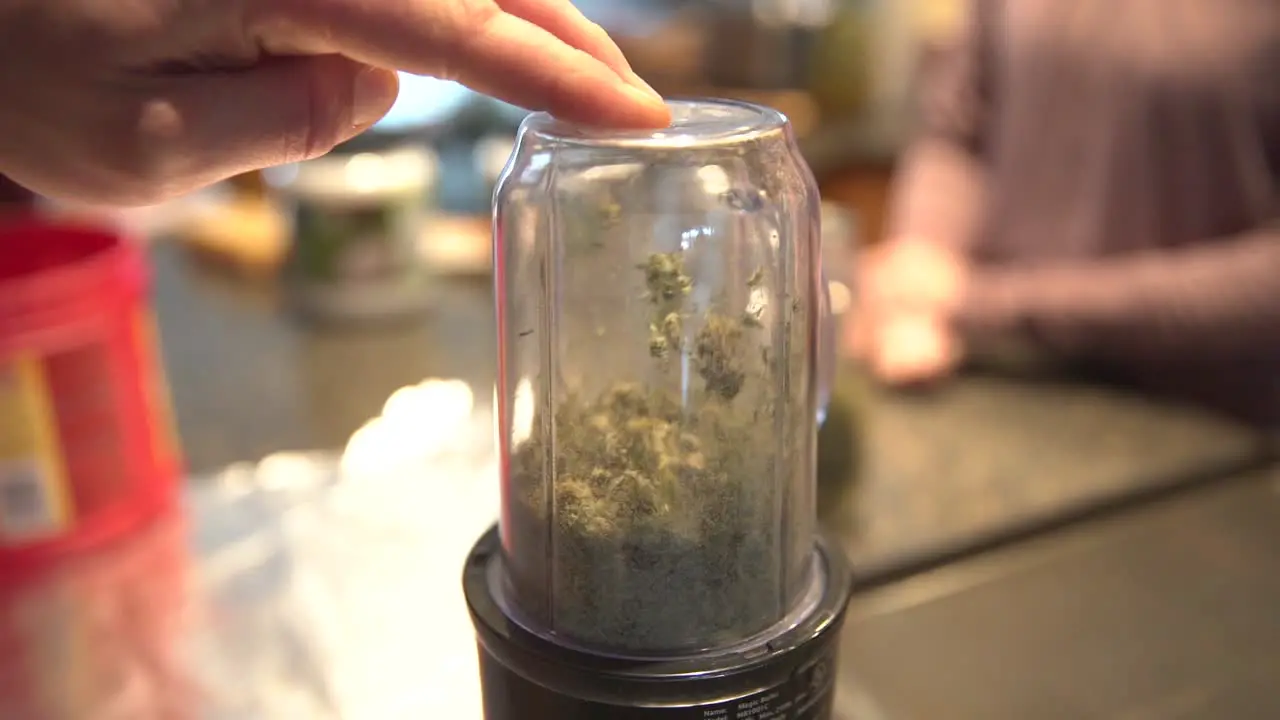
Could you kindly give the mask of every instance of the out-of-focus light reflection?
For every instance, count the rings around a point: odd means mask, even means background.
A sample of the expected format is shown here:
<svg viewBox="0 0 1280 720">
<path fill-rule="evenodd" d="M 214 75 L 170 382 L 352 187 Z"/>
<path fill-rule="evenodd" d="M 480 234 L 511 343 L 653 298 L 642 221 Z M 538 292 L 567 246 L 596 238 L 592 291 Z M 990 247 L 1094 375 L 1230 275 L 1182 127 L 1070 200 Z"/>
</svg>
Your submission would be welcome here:
<svg viewBox="0 0 1280 720">
<path fill-rule="evenodd" d="M 254 476 L 256 486 L 260 489 L 277 489 L 296 488 L 309 482 L 313 482 L 317 475 L 315 459 L 304 454 L 292 452 L 279 452 L 267 456 L 258 462 Z"/>
<path fill-rule="evenodd" d="M 413 151 L 403 151 L 384 155 L 375 153 L 358 153 L 348 159 L 343 168 L 343 184 L 356 193 L 374 193 L 398 190 L 421 182 L 424 177 L 430 179 L 433 169 L 430 153 L 416 147 Z"/>
<path fill-rule="evenodd" d="M 624 181 L 635 176 L 645 169 L 645 164 L 630 162 L 597 165 L 583 170 L 576 178 L 576 182 L 587 183 L 597 183 L 609 181 L 619 182 Z"/>
<path fill-rule="evenodd" d="M 466 103 L 475 97 L 475 93 L 457 82 L 400 72 L 400 90 L 396 101 L 390 111 L 375 125 L 378 131 L 401 132 L 445 121 L 460 110 Z"/>
<path fill-rule="evenodd" d="M 547 154 L 533 154 L 529 159 L 528 164 L 523 167 L 520 174 L 520 178 L 521 182 L 529 183 L 536 182 L 540 176 L 550 164 L 550 156 Z"/>
<path fill-rule="evenodd" d="M 513 137 L 503 135 L 487 137 L 478 142 L 472 154 L 475 165 L 479 168 L 487 181 L 492 182 L 498 178 L 511 159 L 515 141 Z M 535 158 L 541 157 L 545 162 L 545 156 L 535 156 Z"/>
<path fill-rule="evenodd" d="M 517 384 L 516 390 L 514 395 L 511 416 L 511 436 L 512 445 L 517 445 L 524 442 L 531 436 L 534 417 L 534 397 L 531 383 L 528 378 L 522 378 Z"/>
<path fill-rule="evenodd" d="M 681 250 L 689 250 L 700 238 L 715 236 L 715 228 L 710 226 L 698 226 L 682 231 L 681 235 L 680 246 Z"/>
<path fill-rule="evenodd" d="M 696 171 L 697 178 L 702 184 L 705 192 L 709 195 L 719 195 L 728 192 L 731 186 L 729 176 L 723 167 L 716 165 L 706 165 Z"/>
<path fill-rule="evenodd" d="M 829 283 L 831 311 L 834 315 L 843 315 L 851 308 L 853 300 L 851 289 L 844 282 L 833 281 Z"/>
<path fill-rule="evenodd" d="M 364 474 L 384 472 L 449 451 L 470 432 L 469 419 L 474 407 L 474 395 L 469 385 L 461 380 L 429 379 L 417 385 L 400 388 L 385 403 L 381 415 L 369 421 L 352 435 L 340 459 L 341 469 L 347 473 Z"/>
<path fill-rule="evenodd" d="M 263 169 L 262 174 L 268 185 L 278 188 L 292 184 L 297 178 L 300 171 L 297 163 L 291 163 L 289 164 Z"/>
<path fill-rule="evenodd" d="M 358 192 L 369 192 L 381 186 L 383 177 L 387 171 L 387 164 L 382 156 L 371 153 L 361 153 L 353 156 L 348 160 L 345 169 L 345 174 L 348 185 Z"/>
<path fill-rule="evenodd" d="M 758 287 L 752 289 L 749 294 L 746 310 L 746 314 L 758 320 L 763 315 L 769 304 L 769 299 L 765 289 Z"/>
</svg>

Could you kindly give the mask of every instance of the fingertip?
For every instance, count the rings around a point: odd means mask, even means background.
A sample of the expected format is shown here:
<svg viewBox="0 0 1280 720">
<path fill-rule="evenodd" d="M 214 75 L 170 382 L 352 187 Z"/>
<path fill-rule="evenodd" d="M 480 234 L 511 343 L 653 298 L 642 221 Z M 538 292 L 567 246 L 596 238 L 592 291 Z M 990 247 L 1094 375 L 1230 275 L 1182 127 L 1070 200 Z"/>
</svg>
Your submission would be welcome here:
<svg viewBox="0 0 1280 720">
<path fill-rule="evenodd" d="M 646 91 L 631 85 L 627 85 L 622 88 L 632 107 L 625 118 L 634 124 L 635 129 L 660 129 L 669 126 L 672 119 L 670 109 L 660 95 L 650 89 Z"/>
<path fill-rule="evenodd" d="M 597 83 L 595 88 L 580 89 L 575 93 L 552 93 L 541 96 L 541 102 L 516 103 L 533 110 L 544 110 L 556 118 L 570 123 L 607 130 L 630 131 L 652 131 L 668 127 L 671 122 L 671 113 L 665 102 L 622 83 Z"/>
<path fill-rule="evenodd" d="M 586 104 L 567 104 L 560 108 L 551 108 L 552 114 L 569 121 L 601 128 L 635 131 L 656 130 L 668 127 L 671 122 L 670 110 L 664 101 L 654 93 L 648 93 L 625 83 L 618 83 L 606 88 L 606 92 L 597 91 Z"/>
<path fill-rule="evenodd" d="M 399 75 L 394 71 L 371 66 L 363 66 L 356 71 L 353 81 L 351 117 L 352 129 L 356 132 L 362 132 L 381 120 L 390 110 L 398 98 L 399 90 Z"/>
</svg>

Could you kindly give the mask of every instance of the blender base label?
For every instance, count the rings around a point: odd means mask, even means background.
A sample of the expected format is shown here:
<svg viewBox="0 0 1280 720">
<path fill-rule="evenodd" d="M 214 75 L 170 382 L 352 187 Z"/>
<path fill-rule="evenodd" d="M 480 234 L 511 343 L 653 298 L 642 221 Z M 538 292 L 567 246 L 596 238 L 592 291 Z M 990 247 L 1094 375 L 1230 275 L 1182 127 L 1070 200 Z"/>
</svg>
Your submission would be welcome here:
<svg viewBox="0 0 1280 720">
<path fill-rule="evenodd" d="M 783 685 L 743 698 L 714 705 L 668 713 L 660 716 L 690 720 L 830 720 L 834 689 L 834 680 L 830 671 L 832 658 L 821 656 L 800 669 Z"/>
</svg>

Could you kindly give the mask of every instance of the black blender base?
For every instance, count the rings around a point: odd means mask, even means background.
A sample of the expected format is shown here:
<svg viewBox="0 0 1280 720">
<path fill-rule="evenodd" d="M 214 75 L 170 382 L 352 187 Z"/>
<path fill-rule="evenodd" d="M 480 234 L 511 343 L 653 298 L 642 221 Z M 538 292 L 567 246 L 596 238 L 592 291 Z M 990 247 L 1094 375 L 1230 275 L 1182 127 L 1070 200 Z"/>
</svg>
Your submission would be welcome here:
<svg viewBox="0 0 1280 720">
<path fill-rule="evenodd" d="M 833 670 L 836 660 L 834 646 L 822 652 L 811 664 L 778 685 L 757 691 L 747 696 L 729 700 L 714 698 L 701 703 L 672 706 L 642 707 L 600 703 L 569 696 L 528 680 L 501 663 L 481 646 L 479 654 L 486 720 L 833 720 Z"/>
<path fill-rule="evenodd" d="M 502 613 L 491 591 L 494 570 L 501 561 L 496 530 L 491 530 L 476 544 L 465 571 L 464 588 L 478 636 L 478 650 L 486 720 L 832 720 L 838 640 L 851 587 L 850 569 L 835 545 L 819 541 L 816 550 L 826 569 L 826 587 L 818 606 L 794 628 L 754 652 L 670 661 L 620 660 L 558 645 L 527 631 Z"/>
</svg>

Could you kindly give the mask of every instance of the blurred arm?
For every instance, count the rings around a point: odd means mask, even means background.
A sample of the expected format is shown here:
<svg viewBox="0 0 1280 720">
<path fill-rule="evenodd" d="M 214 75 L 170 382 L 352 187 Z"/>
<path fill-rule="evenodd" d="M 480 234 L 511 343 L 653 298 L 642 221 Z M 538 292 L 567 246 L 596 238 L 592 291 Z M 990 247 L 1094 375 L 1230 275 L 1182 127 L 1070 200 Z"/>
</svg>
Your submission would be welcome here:
<svg viewBox="0 0 1280 720">
<path fill-rule="evenodd" d="M 983 0 L 969 0 L 965 20 L 959 32 L 927 65 L 917 93 L 919 132 L 904 154 L 895 177 L 889 219 L 889 241 L 907 238 L 939 243 L 961 252 L 968 247 L 980 224 L 984 200 L 985 176 L 983 162 L 987 118 L 992 97 L 987 36 L 990 32 L 988 3 Z"/>
<path fill-rule="evenodd" d="M 1230 238 L 1212 239 L 1184 247 L 1123 256 L 1100 257 L 1047 266 L 973 267 L 956 318 L 961 333 L 972 338 L 1024 330 L 1055 349 L 1119 358 L 1168 357 L 1170 353 L 1205 359 L 1253 354 L 1260 348 L 1280 347 L 1280 227 L 1269 227 Z M 919 92 L 920 133 L 905 154 L 895 179 L 888 240 L 911 239 L 941 244 L 968 256 L 974 239 L 982 230 L 986 183 L 984 163 L 992 104 L 999 101 L 992 63 L 993 2 L 968 0 L 968 15 L 962 31 L 928 68 Z"/>
<path fill-rule="evenodd" d="M 1280 347 L 1280 228 L 1264 228 L 1235 238 L 1120 257 L 1098 258 L 1040 267 L 974 268 L 957 322 L 968 332 L 1025 330 L 1055 348 L 1068 352 L 1087 350 L 1090 354 L 1129 359 L 1170 357 L 1171 352 L 1185 358 L 1212 359 L 1254 354 L 1260 349 Z"/>
</svg>

